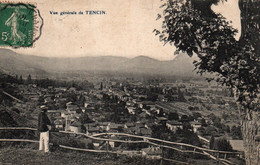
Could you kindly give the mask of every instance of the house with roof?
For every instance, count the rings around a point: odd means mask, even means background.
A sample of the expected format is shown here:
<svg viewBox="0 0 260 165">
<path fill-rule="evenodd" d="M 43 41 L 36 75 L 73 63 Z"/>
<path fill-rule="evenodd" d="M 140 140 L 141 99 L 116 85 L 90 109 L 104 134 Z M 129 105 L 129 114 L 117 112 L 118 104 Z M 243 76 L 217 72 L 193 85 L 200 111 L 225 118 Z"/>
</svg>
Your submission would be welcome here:
<svg viewBox="0 0 260 165">
<path fill-rule="evenodd" d="M 150 121 L 147 123 L 146 124 L 147 128 L 151 128 L 155 125 L 156 125 L 154 121 L 152 121 L 154 120 Z"/>
<path fill-rule="evenodd" d="M 61 130 L 64 130 L 65 122 L 63 119 L 57 119 L 54 121 L 55 129 Z"/>
<path fill-rule="evenodd" d="M 136 134 L 136 127 L 131 127 L 127 128 L 124 128 L 124 132 L 130 134 Z"/>
<path fill-rule="evenodd" d="M 174 120 L 172 121 L 167 121 L 166 123 L 166 127 L 173 132 L 175 132 L 179 129 L 183 129 L 183 124 L 180 122 Z"/>
<path fill-rule="evenodd" d="M 77 105 L 71 102 L 70 102 L 66 103 L 66 105 L 67 109 L 66 109 L 68 113 L 72 114 L 76 114 L 78 107 Z"/>
<path fill-rule="evenodd" d="M 101 146 L 103 142 L 102 141 L 93 139 L 92 142 L 94 147 L 97 148 Z"/>
<path fill-rule="evenodd" d="M 61 111 L 61 117 L 65 119 L 66 118 L 70 115 L 69 114 L 67 111 Z"/>
<path fill-rule="evenodd" d="M 141 110 L 149 116 L 151 116 L 151 114 L 148 110 L 144 109 Z"/>
<path fill-rule="evenodd" d="M 109 141 L 108 144 L 109 144 L 111 148 L 113 148 L 117 147 L 120 143 L 113 141 Z M 111 136 L 110 139 L 117 140 L 119 139 L 115 136 Z"/>
<path fill-rule="evenodd" d="M 56 87 L 55 90 L 59 92 L 64 92 L 68 90 L 64 87 Z"/>
<path fill-rule="evenodd" d="M 154 146 L 142 149 L 142 156 L 144 157 L 148 157 L 154 159 L 160 159 L 162 154 L 162 149 L 159 147 L 152 147 Z"/>
<path fill-rule="evenodd" d="M 39 94 L 35 92 L 30 92 L 32 93 L 27 93 L 28 98 L 33 101 L 38 101 L 39 99 Z"/>
<path fill-rule="evenodd" d="M 111 122 L 98 122 L 98 125 L 101 127 L 108 127 L 106 126 L 110 125 Z"/>
<path fill-rule="evenodd" d="M 76 113 L 74 113 L 74 112 L 70 114 L 71 119 L 74 120 L 74 119 L 79 120 L 81 115 L 82 114 Z"/>
<path fill-rule="evenodd" d="M 164 117 L 157 117 L 158 123 L 165 125 L 168 120 L 168 118 Z"/>
<path fill-rule="evenodd" d="M 88 135 L 92 135 L 100 133 L 100 131 L 99 127 L 95 127 L 89 126 L 91 127 L 86 128 L 86 134 Z"/>
<path fill-rule="evenodd" d="M 147 125 L 145 123 L 137 122 L 136 124 L 135 122 L 135 127 L 138 128 L 147 128 Z"/>
<path fill-rule="evenodd" d="M 125 123 L 124 128 L 136 127 L 135 126 L 135 124 L 133 123 L 127 122 L 129 123 Z"/>
<path fill-rule="evenodd" d="M 51 95 L 45 95 L 44 98 L 44 102 L 45 104 L 53 101 L 51 97 Z"/>
<path fill-rule="evenodd" d="M 76 133 L 82 133 L 81 123 L 79 121 L 75 121 L 71 123 L 70 126 L 70 131 Z"/>
<path fill-rule="evenodd" d="M 168 102 L 168 98 L 167 98 L 163 95 L 158 95 L 158 100 L 162 102 Z"/>
<path fill-rule="evenodd" d="M 144 117 L 148 116 L 148 114 L 144 112 L 141 112 L 138 116 L 142 118 L 146 118 Z"/>
<path fill-rule="evenodd" d="M 135 107 L 127 106 L 127 109 L 129 114 L 133 114 L 134 116 L 136 108 Z"/>
<path fill-rule="evenodd" d="M 111 124 L 109 126 L 108 124 L 107 131 L 112 132 L 119 132 L 123 131 L 124 125 L 125 124 L 123 124 L 109 123 Z"/>
<path fill-rule="evenodd" d="M 138 108 L 141 108 L 142 110 L 143 106 L 143 102 L 141 101 L 136 101 L 135 103 L 137 104 Z"/>
<path fill-rule="evenodd" d="M 127 101 L 126 104 L 126 106 L 131 107 L 135 106 L 133 105 L 135 104 L 131 101 Z"/>
<path fill-rule="evenodd" d="M 144 101 L 143 103 L 143 107 L 150 107 L 150 109 L 152 109 L 156 108 L 156 104 L 154 102 L 150 101 Z"/>
<path fill-rule="evenodd" d="M 76 88 L 75 87 L 71 87 L 67 90 L 70 92 L 76 92 Z"/>
<path fill-rule="evenodd" d="M 83 125 L 86 130 L 86 134 L 88 135 L 92 135 L 95 134 L 100 133 L 100 129 L 101 130 L 98 124 L 99 123 L 88 123 Z"/>
<path fill-rule="evenodd" d="M 147 128 L 140 128 L 140 134 L 144 136 L 151 137 L 152 133 L 152 130 Z"/>
<path fill-rule="evenodd" d="M 196 121 L 194 121 L 190 122 L 190 123 L 193 129 L 194 133 L 196 133 L 199 127 L 200 129 L 202 126 L 202 124 L 201 123 Z"/>
<path fill-rule="evenodd" d="M 144 123 L 138 122 L 139 123 L 135 123 L 135 127 L 133 127 L 133 133 L 136 134 L 140 134 L 138 135 L 142 134 L 143 131 L 149 127 Z"/>
<path fill-rule="evenodd" d="M 50 113 L 53 117 L 58 118 L 56 117 L 61 117 L 62 110 L 48 110 L 49 111 L 47 111 L 49 115 Z"/>
</svg>

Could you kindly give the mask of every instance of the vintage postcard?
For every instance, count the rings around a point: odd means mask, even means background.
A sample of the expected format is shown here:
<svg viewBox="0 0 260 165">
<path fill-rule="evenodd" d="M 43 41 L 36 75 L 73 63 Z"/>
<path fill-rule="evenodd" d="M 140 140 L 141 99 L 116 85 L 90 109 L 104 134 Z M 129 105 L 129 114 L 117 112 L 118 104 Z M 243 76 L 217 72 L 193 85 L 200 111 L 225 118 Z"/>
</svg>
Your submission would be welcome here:
<svg viewBox="0 0 260 165">
<path fill-rule="evenodd" d="M 127 164 L 225 164 L 260 164 L 259 149 L 260 133 L 258 133 L 259 122 L 257 113 L 259 108 L 259 33 L 259 10 L 260 4 L 257 0 L 100 0 L 0 0 L 0 164 L 102 164 L 106 165 Z"/>
</svg>

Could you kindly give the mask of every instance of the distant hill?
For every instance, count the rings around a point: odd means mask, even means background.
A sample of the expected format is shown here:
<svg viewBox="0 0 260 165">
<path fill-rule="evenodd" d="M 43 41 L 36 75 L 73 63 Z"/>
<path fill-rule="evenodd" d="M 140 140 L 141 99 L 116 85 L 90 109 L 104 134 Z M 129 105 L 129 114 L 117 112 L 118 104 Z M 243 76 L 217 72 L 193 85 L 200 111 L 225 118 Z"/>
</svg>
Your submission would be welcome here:
<svg viewBox="0 0 260 165">
<path fill-rule="evenodd" d="M 0 72 L 8 74 L 14 74 L 12 73 L 19 74 L 27 74 L 25 75 L 32 74 L 37 75 L 46 74 L 46 71 L 40 67 L 39 67 L 35 61 L 37 61 L 41 60 L 41 57 L 36 57 L 36 58 L 32 56 L 28 57 L 21 55 L 18 54 L 10 50 L 4 49 L 0 49 Z"/>
<path fill-rule="evenodd" d="M 131 59 L 123 57 L 109 56 L 89 57 L 67 58 L 57 58 L 43 57 L 28 55 L 22 55 L 6 49 L 0 49 L 0 71 L 6 73 L 12 73 L 26 75 L 30 74 L 39 76 L 54 72 L 57 73 L 61 72 L 92 71 L 99 71 L 114 72 L 140 74 L 151 74 L 176 75 L 195 76 L 196 72 L 192 72 L 194 68 L 193 63 L 194 58 L 190 58 L 185 54 L 179 54 L 174 60 L 166 61 L 161 61 L 145 56 L 139 56 Z"/>
</svg>

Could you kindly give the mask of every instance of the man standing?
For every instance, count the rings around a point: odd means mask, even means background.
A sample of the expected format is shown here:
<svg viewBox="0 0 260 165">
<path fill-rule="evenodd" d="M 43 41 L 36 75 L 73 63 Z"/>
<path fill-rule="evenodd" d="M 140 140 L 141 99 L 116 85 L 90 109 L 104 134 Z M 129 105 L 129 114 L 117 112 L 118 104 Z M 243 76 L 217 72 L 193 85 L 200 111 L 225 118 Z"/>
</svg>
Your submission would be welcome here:
<svg viewBox="0 0 260 165">
<path fill-rule="evenodd" d="M 49 152 L 49 128 L 47 127 L 51 126 L 51 123 L 46 113 L 47 111 L 47 107 L 44 105 L 39 108 L 41 108 L 41 112 L 39 113 L 38 120 L 38 131 L 40 132 L 39 149 L 39 150 L 43 150 L 44 147 L 44 152 L 47 153 Z"/>
</svg>

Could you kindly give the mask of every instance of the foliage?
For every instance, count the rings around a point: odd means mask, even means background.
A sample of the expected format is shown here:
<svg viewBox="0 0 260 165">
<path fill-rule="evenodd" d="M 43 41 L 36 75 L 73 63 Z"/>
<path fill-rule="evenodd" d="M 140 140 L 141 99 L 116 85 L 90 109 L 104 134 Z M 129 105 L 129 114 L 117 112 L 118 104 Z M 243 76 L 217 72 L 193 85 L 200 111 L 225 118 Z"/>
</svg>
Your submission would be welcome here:
<svg viewBox="0 0 260 165">
<path fill-rule="evenodd" d="M 221 139 L 217 139 L 214 141 L 214 145 L 213 149 L 223 151 L 233 151 L 232 147 L 229 141 L 224 138 L 219 138 Z"/>
<path fill-rule="evenodd" d="M 179 120 L 179 116 L 178 113 L 174 112 L 170 112 L 168 115 L 168 120 Z"/>
<path fill-rule="evenodd" d="M 92 143 L 87 143 L 87 148 L 90 149 L 94 149 L 94 144 Z"/>
<path fill-rule="evenodd" d="M 164 125 L 154 125 L 150 128 L 152 129 L 152 133 L 151 137 L 160 139 L 164 140 L 175 141 L 176 139 L 176 135 L 172 132 Z"/>
<path fill-rule="evenodd" d="M 240 126 L 235 127 L 237 126 L 232 126 L 231 131 L 231 135 L 233 139 L 236 139 L 241 140 L 242 139 L 242 135 L 241 128 Z"/>
<path fill-rule="evenodd" d="M 32 79 L 30 73 L 27 78 L 26 83 L 28 84 L 32 83 Z"/>
<path fill-rule="evenodd" d="M 218 130 L 213 126 L 210 126 L 206 127 L 206 128 L 203 133 L 203 136 L 210 135 L 214 135 L 218 134 Z"/>
<path fill-rule="evenodd" d="M 36 79 L 31 82 L 34 83 L 41 87 L 46 88 L 49 86 L 58 87 L 62 87 L 69 88 L 73 87 L 77 89 L 75 90 L 87 90 L 91 88 L 93 88 L 93 84 L 85 80 L 86 81 L 68 81 L 54 80 L 46 78 L 47 79 Z"/>
<path fill-rule="evenodd" d="M 236 41 L 234 37 L 237 32 L 225 19 L 222 15 L 213 13 L 210 8 L 211 5 L 219 0 L 200 1 L 192 0 L 164 0 L 163 3 L 164 10 L 162 14 L 158 14 L 158 19 L 163 18 L 162 30 L 154 30 L 155 34 L 159 36 L 160 41 L 166 44 L 174 44 L 177 49 L 177 53 L 180 51 L 186 52 L 190 57 L 194 54 L 198 55 L 199 60 L 194 62 L 198 73 L 202 74 L 206 72 L 215 73 L 218 75 L 217 81 L 222 83 L 230 87 L 235 91 L 237 99 L 246 109 L 255 109 L 257 102 L 257 94 L 259 93 L 260 71 L 259 40 L 259 29 L 253 29 L 246 34 L 243 34 L 239 41 Z M 250 24 L 251 27 L 254 26 Z"/>
<path fill-rule="evenodd" d="M 197 146 L 202 146 L 202 144 L 196 133 L 192 132 L 194 131 L 186 130 L 182 130 L 180 135 L 182 138 L 181 142 L 184 143 L 185 143 Z"/>
<path fill-rule="evenodd" d="M 18 76 L 13 76 L 4 74 L 0 74 L 0 103 L 3 105 L 11 106 L 13 101 L 10 97 L 2 93 L 2 90 L 6 92 L 19 99 L 23 100 L 25 99 L 22 95 L 18 94 L 17 94 L 16 90 L 18 90 L 16 83 L 17 84 L 21 84 L 21 83 L 18 78 Z"/>
<path fill-rule="evenodd" d="M 18 125 L 17 123 L 12 116 L 12 115 L 5 110 L 1 109 L 0 112 L 0 126 L 3 127 L 13 127 Z"/>
</svg>

